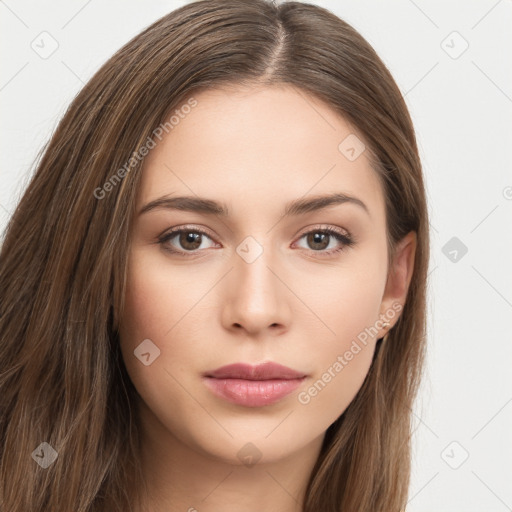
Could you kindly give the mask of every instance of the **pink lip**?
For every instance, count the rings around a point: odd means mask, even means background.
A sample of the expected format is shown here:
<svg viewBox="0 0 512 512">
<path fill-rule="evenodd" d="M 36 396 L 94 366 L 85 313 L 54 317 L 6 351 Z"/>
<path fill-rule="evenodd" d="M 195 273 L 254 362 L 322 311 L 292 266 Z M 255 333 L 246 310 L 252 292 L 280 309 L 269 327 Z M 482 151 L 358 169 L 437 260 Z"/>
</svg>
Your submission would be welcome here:
<svg viewBox="0 0 512 512">
<path fill-rule="evenodd" d="M 306 378 L 306 374 L 291 369 L 276 363 L 269 362 L 254 366 L 242 363 L 227 365 L 205 374 L 204 379 L 205 384 L 212 392 L 230 402 L 249 407 L 258 407 L 275 403 L 294 391 Z"/>
</svg>

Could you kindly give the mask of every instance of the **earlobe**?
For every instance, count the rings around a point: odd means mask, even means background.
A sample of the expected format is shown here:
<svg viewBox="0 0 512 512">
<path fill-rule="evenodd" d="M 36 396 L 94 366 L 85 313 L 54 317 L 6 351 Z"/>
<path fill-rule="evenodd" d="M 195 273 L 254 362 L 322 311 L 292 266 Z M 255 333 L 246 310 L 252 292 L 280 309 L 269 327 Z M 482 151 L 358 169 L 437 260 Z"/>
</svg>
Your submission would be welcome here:
<svg viewBox="0 0 512 512">
<path fill-rule="evenodd" d="M 390 268 L 386 285 L 381 305 L 381 317 L 388 317 L 387 312 L 393 309 L 394 313 L 394 318 L 389 321 L 390 325 L 382 335 L 386 333 L 398 321 L 399 315 L 395 315 L 397 303 L 401 305 L 400 310 L 401 311 L 406 301 L 407 294 L 413 273 L 417 241 L 416 231 L 411 231 L 401 240 L 397 244 L 393 261 L 390 262 Z"/>
</svg>

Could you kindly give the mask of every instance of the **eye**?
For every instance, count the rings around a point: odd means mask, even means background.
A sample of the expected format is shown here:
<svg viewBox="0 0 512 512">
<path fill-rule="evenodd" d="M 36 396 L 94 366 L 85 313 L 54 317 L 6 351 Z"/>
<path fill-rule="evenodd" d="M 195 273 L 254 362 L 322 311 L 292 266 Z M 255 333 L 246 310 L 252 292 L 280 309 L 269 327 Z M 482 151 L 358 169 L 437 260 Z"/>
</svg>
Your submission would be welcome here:
<svg viewBox="0 0 512 512">
<path fill-rule="evenodd" d="M 323 228 L 318 228 L 307 232 L 302 235 L 299 240 L 305 239 L 307 246 L 305 249 L 310 249 L 315 252 L 328 255 L 336 253 L 341 251 L 347 247 L 354 245 L 354 241 L 350 234 L 333 227 L 327 227 Z"/>
<path fill-rule="evenodd" d="M 208 249 L 217 245 L 208 234 L 205 230 L 196 227 L 192 228 L 181 227 L 170 230 L 158 239 L 158 243 L 163 246 L 165 250 L 179 256 L 192 256 L 204 249 Z M 339 252 L 348 247 L 353 246 L 355 242 L 349 233 L 333 227 L 321 227 L 309 231 L 301 235 L 299 240 L 305 239 L 307 246 L 302 248 L 310 250 L 323 256 L 328 256 Z M 204 243 L 210 241 L 210 245 Z"/>
<path fill-rule="evenodd" d="M 186 256 L 190 253 L 194 254 L 197 250 L 211 247 L 215 245 L 215 243 L 205 247 L 203 243 L 208 239 L 212 242 L 212 240 L 204 230 L 197 228 L 188 228 L 184 227 L 171 230 L 158 239 L 158 242 L 169 252 Z"/>
</svg>

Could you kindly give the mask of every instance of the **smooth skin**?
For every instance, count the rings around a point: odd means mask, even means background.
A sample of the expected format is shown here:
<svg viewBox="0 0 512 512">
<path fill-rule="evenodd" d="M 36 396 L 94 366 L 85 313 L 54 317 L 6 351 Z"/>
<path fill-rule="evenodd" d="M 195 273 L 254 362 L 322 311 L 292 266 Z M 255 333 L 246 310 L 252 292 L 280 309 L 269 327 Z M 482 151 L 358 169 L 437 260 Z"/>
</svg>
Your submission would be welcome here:
<svg viewBox="0 0 512 512">
<path fill-rule="evenodd" d="M 337 148 L 342 140 L 358 132 L 324 103 L 291 86 L 258 87 L 208 90 L 194 96 L 198 103 L 150 152 L 144 162 L 129 255 L 126 302 L 120 327 L 122 353 L 129 374 L 139 394 L 143 455 L 141 462 L 150 489 L 147 511 L 250 512 L 300 512 L 304 491 L 328 427 L 343 413 L 361 387 L 370 366 L 376 341 L 388 332 L 378 321 L 388 317 L 391 329 L 400 316 L 395 307 L 404 305 L 413 269 L 416 238 L 412 231 L 400 243 L 389 276 L 383 191 L 375 171 L 371 168 L 366 150 L 352 162 Z M 308 374 L 300 388 L 273 405 L 250 407 L 232 404 L 213 394 L 203 383 L 203 373 L 236 362 L 255 364 L 271 360 Z M 140 213 L 152 201 L 181 196 L 209 199 L 225 205 L 227 215 L 157 206 Z M 347 202 L 283 217 L 286 203 L 337 192 L 355 197 L 367 206 Z M 378 333 L 333 377 L 332 367 L 363 331 L 377 325 Z M 161 353 L 147 366 L 133 352 L 148 338 Z M 298 399 L 331 367 L 331 380 L 305 404 Z M 350 246 L 323 232 L 328 227 L 353 238 Z M 183 228 L 186 232 L 159 243 L 172 228 Z M 194 228 L 205 230 L 207 235 L 195 234 Z"/>
</svg>

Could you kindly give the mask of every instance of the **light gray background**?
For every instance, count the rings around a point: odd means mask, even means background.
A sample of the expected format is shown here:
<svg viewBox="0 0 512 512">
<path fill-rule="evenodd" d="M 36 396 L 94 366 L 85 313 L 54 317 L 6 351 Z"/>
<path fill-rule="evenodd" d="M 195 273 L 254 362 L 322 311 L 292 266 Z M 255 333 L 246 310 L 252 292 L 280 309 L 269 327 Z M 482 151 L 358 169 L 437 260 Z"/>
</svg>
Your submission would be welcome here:
<svg viewBox="0 0 512 512">
<path fill-rule="evenodd" d="M 405 97 L 416 127 L 425 174 L 432 228 L 432 245 L 429 292 L 429 352 L 425 379 L 415 409 L 414 463 L 408 512 L 440 511 L 497 512 L 512 510 L 512 387 L 511 383 L 512 243 L 512 150 L 512 0 L 453 1 L 397 0 L 382 2 L 376 0 L 312 1 L 331 10 L 357 28 L 373 46 L 390 69 Z M 92 74 L 123 44 L 162 15 L 187 2 L 180 1 L 88 0 L 0 0 L 0 39 L 3 50 L 0 72 L 0 104 L 2 109 L 0 187 L 0 227 L 2 231 L 27 182 L 36 155 L 55 128 L 70 101 Z M 52 49 L 52 37 L 59 46 L 47 59 L 39 55 Z"/>
</svg>

